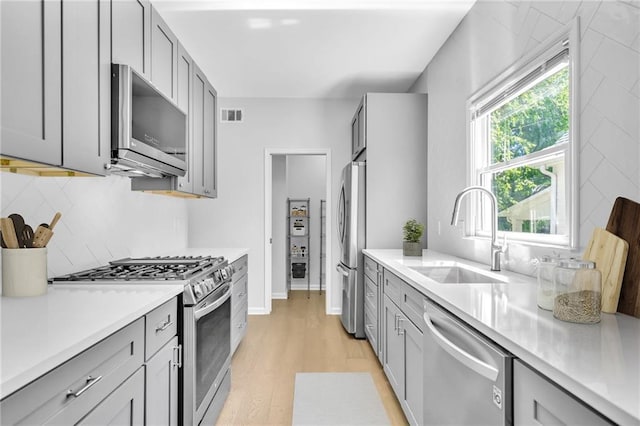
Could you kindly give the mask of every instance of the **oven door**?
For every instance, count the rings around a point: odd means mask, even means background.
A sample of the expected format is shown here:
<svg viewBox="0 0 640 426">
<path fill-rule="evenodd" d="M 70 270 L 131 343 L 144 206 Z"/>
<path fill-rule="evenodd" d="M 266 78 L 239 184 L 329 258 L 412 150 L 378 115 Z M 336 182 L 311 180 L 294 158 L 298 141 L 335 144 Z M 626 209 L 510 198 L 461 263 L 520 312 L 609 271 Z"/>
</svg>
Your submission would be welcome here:
<svg viewBox="0 0 640 426">
<path fill-rule="evenodd" d="M 231 344 L 230 339 L 231 315 L 231 289 L 229 284 L 225 284 L 198 304 L 188 309 L 185 315 L 185 364 L 184 379 L 185 401 L 184 412 L 185 424 L 198 424 L 205 414 L 230 365 Z M 191 354 L 187 355 L 186 350 L 191 350 Z"/>
</svg>

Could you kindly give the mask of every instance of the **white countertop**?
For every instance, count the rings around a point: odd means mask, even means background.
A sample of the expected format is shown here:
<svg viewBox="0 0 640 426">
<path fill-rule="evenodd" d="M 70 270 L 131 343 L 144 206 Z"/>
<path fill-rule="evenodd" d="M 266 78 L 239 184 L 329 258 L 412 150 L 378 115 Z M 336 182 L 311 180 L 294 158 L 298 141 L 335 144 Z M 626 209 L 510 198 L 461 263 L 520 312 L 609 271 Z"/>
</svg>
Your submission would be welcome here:
<svg viewBox="0 0 640 426">
<path fill-rule="evenodd" d="M 425 249 L 422 257 L 402 257 L 402 250 L 383 250 L 365 249 L 364 253 L 412 285 L 422 293 L 438 303 L 519 358 L 615 422 L 623 425 L 640 424 L 640 319 L 621 314 L 602 314 L 602 321 L 596 325 L 574 324 L 555 319 L 550 311 L 539 309 L 536 303 L 536 282 L 534 278 L 506 271 L 497 273 L 508 279 L 509 283 L 475 284 L 440 284 L 411 269 L 416 266 L 428 266 L 439 261 L 457 261 L 489 272 L 489 266 Z"/>
<path fill-rule="evenodd" d="M 152 285 L 72 285 L 57 284 L 48 286 L 48 293 L 44 296 L 20 298 L 0 297 L 0 400 L 88 348 L 182 292 L 185 286 L 172 284 Z"/>
</svg>

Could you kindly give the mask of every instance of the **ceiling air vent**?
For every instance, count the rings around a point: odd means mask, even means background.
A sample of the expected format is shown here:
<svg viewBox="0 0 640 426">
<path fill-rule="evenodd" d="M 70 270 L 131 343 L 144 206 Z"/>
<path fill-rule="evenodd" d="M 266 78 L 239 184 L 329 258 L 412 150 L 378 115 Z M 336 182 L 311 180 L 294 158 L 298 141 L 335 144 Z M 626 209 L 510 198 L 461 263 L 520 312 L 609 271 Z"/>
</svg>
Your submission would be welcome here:
<svg viewBox="0 0 640 426">
<path fill-rule="evenodd" d="M 234 109 L 222 108 L 221 111 L 221 122 L 242 122 L 243 120 L 243 113 L 242 109 Z"/>
</svg>

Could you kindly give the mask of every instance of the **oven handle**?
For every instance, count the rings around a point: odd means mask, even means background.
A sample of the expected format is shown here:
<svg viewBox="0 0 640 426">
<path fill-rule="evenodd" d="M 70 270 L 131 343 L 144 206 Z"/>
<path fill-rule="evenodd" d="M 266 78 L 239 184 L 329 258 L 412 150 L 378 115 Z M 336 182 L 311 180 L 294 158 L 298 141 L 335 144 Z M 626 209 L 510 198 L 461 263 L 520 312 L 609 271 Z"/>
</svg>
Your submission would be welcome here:
<svg viewBox="0 0 640 426">
<path fill-rule="evenodd" d="M 229 286 L 228 290 L 219 298 L 214 302 L 202 308 L 195 311 L 194 316 L 195 321 L 197 321 L 204 316 L 215 310 L 225 302 L 231 297 L 231 287 Z"/>
</svg>

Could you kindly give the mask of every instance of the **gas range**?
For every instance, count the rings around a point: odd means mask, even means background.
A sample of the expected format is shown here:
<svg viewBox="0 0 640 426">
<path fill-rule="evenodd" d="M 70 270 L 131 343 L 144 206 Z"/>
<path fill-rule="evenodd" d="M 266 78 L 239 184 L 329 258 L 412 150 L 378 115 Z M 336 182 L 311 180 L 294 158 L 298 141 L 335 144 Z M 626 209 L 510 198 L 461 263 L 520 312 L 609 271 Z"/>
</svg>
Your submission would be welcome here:
<svg viewBox="0 0 640 426">
<path fill-rule="evenodd" d="M 230 280 L 233 273 L 233 269 L 224 257 L 200 256 L 164 256 L 156 257 L 126 258 L 109 262 L 109 264 L 83 271 L 53 278 L 51 283 L 80 284 L 96 283 L 105 284 L 178 284 L 182 282 L 185 286 L 184 301 L 185 305 L 195 304 Z"/>
</svg>

